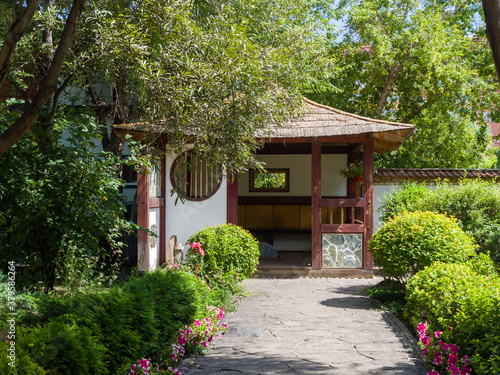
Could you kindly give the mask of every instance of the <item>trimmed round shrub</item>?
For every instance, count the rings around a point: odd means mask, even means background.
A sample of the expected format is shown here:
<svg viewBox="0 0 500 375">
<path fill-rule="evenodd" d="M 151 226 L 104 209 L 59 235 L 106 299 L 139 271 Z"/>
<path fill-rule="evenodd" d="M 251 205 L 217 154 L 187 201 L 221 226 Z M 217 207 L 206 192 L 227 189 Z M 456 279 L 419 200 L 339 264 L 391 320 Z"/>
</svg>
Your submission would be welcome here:
<svg viewBox="0 0 500 375">
<path fill-rule="evenodd" d="M 406 278 L 414 274 L 435 262 L 456 263 L 465 262 L 475 255 L 475 246 L 472 238 L 463 231 L 459 226 L 456 219 L 432 212 L 406 212 L 388 221 L 373 237 L 369 245 L 369 250 L 372 254 L 376 264 L 382 268 L 381 272 L 386 277 L 392 278 L 404 283 Z"/>
<path fill-rule="evenodd" d="M 433 331 L 443 331 L 443 341 L 457 345 L 461 348 L 460 356 L 467 355 L 472 358 L 471 364 L 476 374 L 494 374 L 500 367 L 500 281 L 497 277 L 489 277 L 477 274 L 472 268 L 470 264 L 453 264 L 435 263 L 412 277 L 408 282 L 406 288 L 406 301 L 404 316 L 409 320 L 411 327 L 416 327 L 419 322 L 429 321 Z"/>
<path fill-rule="evenodd" d="M 254 273 L 258 264 L 260 254 L 257 240 L 246 230 L 238 226 L 230 224 L 224 224 L 211 227 L 207 227 L 191 236 L 188 240 L 187 244 L 196 243 L 201 243 L 202 253 L 196 247 L 189 250 L 186 258 L 186 262 L 189 267 L 202 275 L 219 274 L 225 275 L 235 273 L 241 278 L 248 278 Z"/>
</svg>

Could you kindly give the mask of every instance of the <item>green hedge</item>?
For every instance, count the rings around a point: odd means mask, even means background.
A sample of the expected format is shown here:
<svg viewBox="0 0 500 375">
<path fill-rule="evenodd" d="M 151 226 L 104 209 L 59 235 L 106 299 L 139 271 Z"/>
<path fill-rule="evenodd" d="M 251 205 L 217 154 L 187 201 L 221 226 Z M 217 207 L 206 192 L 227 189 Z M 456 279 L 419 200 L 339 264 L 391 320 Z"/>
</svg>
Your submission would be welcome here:
<svg viewBox="0 0 500 375">
<path fill-rule="evenodd" d="M 41 368 L 55 374 L 115 374 L 123 367 L 143 357 L 151 358 L 154 362 L 167 363 L 170 357 L 170 342 L 180 328 L 191 323 L 204 312 L 205 306 L 211 303 L 209 292 L 206 286 L 193 274 L 180 271 L 159 270 L 152 272 L 147 272 L 120 286 L 116 286 L 107 290 L 87 291 L 64 297 L 41 296 L 38 303 L 38 312 L 19 322 L 16 342 L 18 354 L 16 367 L 26 369 L 20 373 L 38 374 Z"/>
<path fill-rule="evenodd" d="M 500 187 L 494 182 L 478 180 L 462 180 L 459 185 L 449 185 L 444 183 L 432 189 L 426 187 L 422 184 L 411 183 L 387 196 L 379 211 L 381 215 L 381 220 L 385 222 L 406 211 L 415 211 L 420 210 L 437 212 L 457 218 L 463 230 L 473 236 L 481 251 L 490 253 L 493 260 L 500 266 Z"/>
<path fill-rule="evenodd" d="M 500 367 L 500 279 L 496 277 L 491 277 L 480 275 L 473 270 L 469 264 L 450 264 L 436 263 L 418 273 L 407 282 L 405 316 L 409 321 L 412 327 L 416 327 L 419 322 L 429 321 L 433 331 L 443 331 L 443 341 L 455 344 L 461 348 L 460 356 L 467 355 L 472 357 L 472 365 L 475 372 L 479 374 L 494 374 Z"/>
<path fill-rule="evenodd" d="M 473 239 L 462 230 L 455 219 L 437 213 L 415 211 L 417 212 L 406 212 L 395 217 L 387 222 L 372 238 L 369 244 L 369 250 L 372 254 L 376 264 L 382 267 L 381 272 L 387 277 L 395 279 L 403 283 L 408 276 L 414 274 L 437 261 L 449 263 L 457 263 L 464 262 L 475 256 Z"/>
</svg>

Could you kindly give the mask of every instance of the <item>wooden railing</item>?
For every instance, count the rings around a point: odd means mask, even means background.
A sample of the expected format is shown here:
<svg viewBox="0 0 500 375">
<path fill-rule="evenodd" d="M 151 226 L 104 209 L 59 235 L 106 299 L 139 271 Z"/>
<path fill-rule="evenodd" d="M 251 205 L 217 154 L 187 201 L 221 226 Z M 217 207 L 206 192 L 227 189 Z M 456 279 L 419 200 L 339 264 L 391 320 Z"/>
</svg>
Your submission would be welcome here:
<svg viewBox="0 0 500 375">
<path fill-rule="evenodd" d="M 329 216 L 329 223 L 325 224 L 321 224 L 321 233 L 363 233 L 365 228 L 363 223 L 364 219 L 364 211 L 367 205 L 365 198 L 328 198 L 326 199 L 320 199 L 319 206 L 328 208 Z M 340 224 L 333 224 L 333 208 L 340 208 L 340 212 L 341 216 L 340 220 Z M 356 208 L 362 208 L 362 214 L 357 217 L 356 212 Z"/>
</svg>

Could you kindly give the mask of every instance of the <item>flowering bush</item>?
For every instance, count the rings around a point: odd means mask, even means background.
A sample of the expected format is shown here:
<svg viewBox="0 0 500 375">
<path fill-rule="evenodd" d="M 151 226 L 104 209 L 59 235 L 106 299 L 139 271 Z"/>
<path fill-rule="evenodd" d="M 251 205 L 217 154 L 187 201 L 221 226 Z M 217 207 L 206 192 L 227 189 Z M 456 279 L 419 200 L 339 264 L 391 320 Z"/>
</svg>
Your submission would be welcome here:
<svg viewBox="0 0 500 375">
<path fill-rule="evenodd" d="M 417 327 L 420 342 L 424 356 L 428 357 L 428 361 L 432 363 L 433 370 L 427 373 L 430 375 L 439 375 L 443 374 L 458 375 L 467 375 L 471 374 L 472 370 L 469 366 L 469 359 L 467 355 L 460 359 L 459 360 L 458 354 L 460 349 L 457 345 L 451 344 L 447 344 L 441 339 L 442 333 L 441 331 L 432 332 L 429 328 L 429 322 L 425 323 L 419 323 Z"/>
<path fill-rule="evenodd" d="M 150 374 L 156 374 L 163 373 L 163 370 L 159 369 L 159 365 L 157 363 L 156 366 L 151 367 L 151 359 L 147 359 L 143 358 L 139 360 L 137 364 L 133 364 L 130 370 L 129 375 Z"/>
<path fill-rule="evenodd" d="M 194 322 L 193 328 L 187 325 L 179 330 L 178 338 L 176 343 L 172 344 L 172 359 L 174 364 L 178 364 L 186 353 L 193 353 L 207 355 L 211 348 L 211 343 L 215 335 L 222 336 L 222 334 L 227 328 L 226 324 L 218 324 L 225 316 L 224 309 L 212 306 L 207 306 L 206 308 L 207 316 L 201 320 L 197 319 Z M 179 370 L 175 370 L 174 367 L 169 367 L 170 371 L 177 374 Z"/>
</svg>

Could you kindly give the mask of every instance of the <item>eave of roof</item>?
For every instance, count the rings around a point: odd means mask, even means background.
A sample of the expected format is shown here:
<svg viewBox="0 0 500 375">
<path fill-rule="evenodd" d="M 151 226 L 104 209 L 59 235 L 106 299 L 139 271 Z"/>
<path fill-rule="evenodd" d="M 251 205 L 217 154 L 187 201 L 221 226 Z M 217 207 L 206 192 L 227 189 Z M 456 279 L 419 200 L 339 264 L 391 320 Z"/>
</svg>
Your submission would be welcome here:
<svg viewBox="0 0 500 375">
<path fill-rule="evenodd" d="M 305 107 L 305 113 L 293 118 L 281 125 L 271 125 L 266 129 L 255 135 L 262 140 L 270 139 L 281 139 L 304 138 L 313 139 L 337 136 L 350 136 L 369 135 L 374 141 L 374 150 L 378 153 L 384 153 L 396 149 L 414 133 L 415 129 L 414 125 L 378 120 L 356 115 L 314 102 L 304 97 Z M 161 123 L 151 125 L 144 123 L 126 124 L 114 125 L 115 132 L 120 136 L 139 132 L 162 133 L 163 128 Z"/>
</svg>

